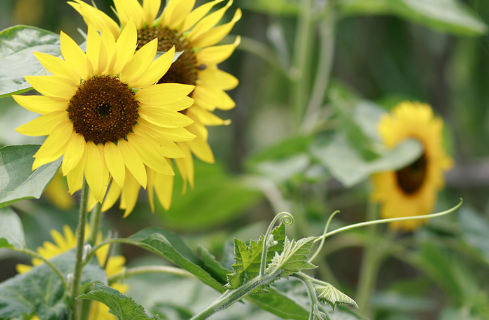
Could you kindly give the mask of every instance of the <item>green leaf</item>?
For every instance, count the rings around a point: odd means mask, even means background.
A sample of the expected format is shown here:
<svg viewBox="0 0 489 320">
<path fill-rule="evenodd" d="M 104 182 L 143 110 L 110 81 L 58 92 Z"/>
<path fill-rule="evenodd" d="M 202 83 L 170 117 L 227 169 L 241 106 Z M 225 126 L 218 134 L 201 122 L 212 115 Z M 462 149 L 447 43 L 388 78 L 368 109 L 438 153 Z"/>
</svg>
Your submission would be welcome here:
<svg viewBox="0 0 489 320">
<path fill-rule="evenodd" d="M 317 267 L 309 262 L 309 258 L 307 256 L 310 252 L 316 238 L 317 237 L 310 237 L 301 239 L 298 241 L 292 240 L 292 241 L 285 237 L 283 252 L 281 254 L 275 253 L 275 255 L 268 266 L 267 271 L 271 273 L 280 270 L 281 272 L 281 276 L 286 277 L 291 274 L 306 269 L 312 269 Z"/>
<path fill-rule="evenodd" d="M 61 281 L 51 268 L 45 264 L 32 268 L 28 273 L 20 274 L 0 284 L 0 319 L 9 319 L 26 315 L 35 314 L 41 319 L 48 320 L 71 319 L 71 311 L 69 305 L 69 298 L 65 291 Z M 85 266 L 82 276 L 82 285 L 97 281 L 106 282 L 105 272 L 98 264 L 97 259 L 93 259 L 90 263 Z M 73 264 L 75 260 L 75 251 L 69 251 L 50 260 L 53 264 L 57 266 L 63 275 L 67 275 L 73 273 Z"/>
<path fill-rule="evenodd" d="M 485 220 L 473 209 L 465 204 L 460 210 L 459 218 L 459 222 L 462 232 L 462 237 L 466 243 L 476 250 L 482 257 L 489 264 L 489 244 L 488 240 L 489 230 L 489 223 Z"/>
<path fill-rule="evenodd" d="M 210 273 L 214 275 L 214 278 L 220 278 L 222 283 L 225 283 L 227 274 L 231 272 L 231 270 L 229 270 L 221 265 L 215 258 L 206 248 L 199 245 L 197 248 L 197 252 L 205 266 L 207 267 L 206 270 L 212 272 Z"/>
<path fill-rule="evenodd" d="M 165 258 L 179 266 L 183 269 L 193 274 L 198 279 L 209 286 L 220 292 L 224 291 L 223 285 L 202 268 L 203 263 L 199 260 L 181 238 L 169 231 L 157 228 L 146 228 L 126 239 L 132 244 L 141 247 Z"/>
<path fill-rule="evenodd" d="M 245 298 L 252 302 L 261 308 L 283 319 L 299 320 L 303 320 L 308 319 L 309 311 L 299 304 L 293 299 L 282 293 L 273 287 L 268 287 L 266 293 L 258 295 L 249 295 Z"/>
<path fill-rule="evenodd" d="M 60 48 L 59 35 L 48 31 L 33 27 L 25 26 L 16 26 L 4 30 L 0 32 L 0 69 L 0 98 L 3 97 L 24 92 L 31 89 L 31 85 L 25 80 L 24 76 L 40 75 L 44 75 L 43 67 L 32 52 L 41 52 L 57 56 L 60 56 Z"/>
<path fill-rule="evenodd" d="M 20 219 L 16 213 L 9 207 L 0 208 L 0 248 L 5 248 L 14 247 L 21 248 L 25 247 L 25 238 L 22 223 Z"/>
<path fill-rule="evenodd" d="M 321 282 L 321 284 L 313 284 L 316 290 L 317 296 L 320 301 L 329 303 L 333 308 L 338 304 L 342 303 L 345 304 L 349 304 L 353 305 L 358 308 L 358 306 L 354 300 L 342 292 L 340 291 L 330 284 L 325 282 Z"/>
<path fill-rule="evenodd" d="M 77 299 L 88 299 L 103 302 L 118 319 L 131 320 L 135 320 L 158 319 L 158 317 L 151 318 L 145 313 L 144 309 L 131 298 L 126 296 L 114 289 L 99 282 L 96 282 L 93 288 L 88 293 L 80 295 Z"/>
<path fill-rule="evenodd" d="M 227 279 L 229 283 L 225 286 L 229 289 L 235 289 L 259 275 L 261 259 L 263 248 L 264 235 L 261 235 L 258 241 L 251 241 L 250 245 L 246 245 L 243 241 L 235 238 L 235 262 L 232 266 L 234 273 L 228 275 Z M 271 235 L 273 238 L 274 244 L 268 246 L 267 257 L 267 264 L 272 261 L 273 255 L 282 251 L 284 247 L 285 231 L 285 226 L 282 222 L 280 225 L 272 230 Z"/>
<path fill-rule="evenodd" d="M 319 139 L 315 140 L 311 146 L 311 152 L 330 172 L 332 176 L 341 182 L 344 186 L 349 187 L 361 182 L 367 178 L 373 173 L 383 171 L 398 170 L 413 162 L 421 156 L 423 149 L 422 144 L 413 139 L 406 140 L 390 150 L 385 149 L 379 158 L 372 161 L 366 161 L 349 145 L 344 136 L 338 134 L 334 137 L 332 142 L 326 144 Z"/>
<path fill-rule="evenodd" d="M 34 161 L 33 155 L 39 150 L 39 145 L 22 145 L 18 146 L 9 146 L 0 148 L 0 208 L 23 199 L 38 199 L 56 173 L 61 163 L 61 158 L 51 163 L 42 166 L 32 172 L 32 165 Z"/>
<path fill-rule="evenodd" d="M 458 35 L 475 36 L 479 36 L 487 33 L 487 26 L 481 18 L 468 6 L 461 1 L 457 0 L 342 0 L 339 4 L 340 11 L 346 15 L 371 14 L 391 14 L 399 16 L 409 21 L 420 24 L 438 31 L 450 33 Z"/>
<path fill-rule="evenodd" d="M 284 0 L 248 0 L 242 3 L 243 8 L 261 13 L 284 16 L 293 16 L 298 15 L 300 6 L 298 1 Z"/>
</svg>

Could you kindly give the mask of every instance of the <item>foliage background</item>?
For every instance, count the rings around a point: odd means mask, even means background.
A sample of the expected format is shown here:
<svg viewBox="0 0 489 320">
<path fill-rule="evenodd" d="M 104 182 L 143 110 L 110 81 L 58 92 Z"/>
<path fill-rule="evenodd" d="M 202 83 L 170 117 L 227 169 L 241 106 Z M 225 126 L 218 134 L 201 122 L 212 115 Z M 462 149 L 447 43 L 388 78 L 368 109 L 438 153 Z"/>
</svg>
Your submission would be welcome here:
<svg viewBox="0 0 489 320">
<path fill-rule="evenodd" d="M 487 271 L 489 252 L 486 234 L 474 240 L 471 221 L 489 221 L 488 185 L 489 181 L 489 108 L 489 41 L 486 35 L 466 36 L 451 35 L 389 14 L 372 15 L 363 11 L 361 14 L 340 14 L 336 25 L 332 85 L 374 102 L 386 109 L 403 99 L 427 102 L 445 119 L 447 147 L 457 166 L 447 175 L 446 190 L 441 194 L 438 209 L 450 208 L 460 196 L 465 202 L 463 210 L 434 222 L 415 235 L 407 235 L 404 240 L 416 255 L 418 268 L 396 258 L 387 258 L 381 269 L 374 302 L 380 319 L 456 319 L 466 312 L 475 319 L 489 312 Z M 263 182 L 250 182 L 259 175 L 276 184 L 287 200 L 301 204 L 308 221 L 308 230 L 320 235 L 328 214 L 337 209 L 341 210 L 340 220 L 346 224 L 364 221 L 369 189 L 368 182 L 347 189 L 325 172 L 310 181 L 299 174 L 284 177 L 268 170 L 257 170 L 259 163 L 280 159 L 282 154 L 294 154 L 298 140 L 290 105 L 289 84 L 278 68 L 252 52 L 267 54 L 266 48 L 279 47 L 279 62 L 289 62 L 295 35 L 298 0 L 236 0 L 234 6 L 244 8 L 243 18 L 233 29 L 232 34 L 244 36 L 243 44 L 221 67 L 239 78 L 241 86 L 229 93 L 237 103 L 234 110 L 221 113 L 220 117 L 233 119 L 232 125 L 210 128 L 210 143 L 216 155 L 217 165 L 209 165 L 196 161 L 196 187 L 184 196 L 180 194 L 181 184 L 176 186 L 172 208 L 168 213 L 159 208 L 155 214 L 151 214 L 143 191 L 135 211 L 123 221 L 119 209 L 112 209 L 107 214 L 105 230 L 114 228 L 124 237 L 150 225 L 162 226 L 182 234 L 192 248 L 201 244 L 225 262 L 233 237 L 243 239 L 258 238 L 278 209 L 295 211 L 296 207 L 273 208 L 263 195 Z M 83 39 L 76 29 L 84 25 L 80 16 L 62 0 L 2 0 L 0 4 L 0 30 L 19 24 L 32 25 L 58 33 L 62 29 L 80 43 Z M 205 305 L 211 290 L 190 280 L 151 275 L 131 280 L 131 295 L 152 306 L 153 311 L 164 310 L 175 317 L 183 317 L 188 310 L 176 308 L 191 305 L 194 312 Z M 44 196 L 40 201 L 19 202 L 15 208 L 20 213 L 25 228 L 28 248 L 34 249 L 50 238 L 48 230 L 67 224 L 74 228 L 76 224 L 76 207 L 67 212 L 53 207 Z M 334 274 L 344 291 L 353 296 L 358 279 L 362 250 L 353 236 L 351 246 L 332 240 L 328 258 L 330 270 L 322 268 L 322 275 Z M 0 100 L 0 146 L 36 142 L 32 138 L 19 135 L 12 130 L 34 116 L 18 107 L 9 97 Z M 0 281 L 15 275 L 15 263 L 27 263 L 25 257 L 0 250 Z M 128 265 L 145 264 L 155 260 L 136 247 L 117 248 L 127 257 Z M 484 0 L 462 1 L 487 24 L 489 20 L 489 2 Z M 150 299 L 155 296 L 174 296 L 173 286 L 164 283 L 173 283 L 184 291 L 194 291 L 195 295 L 180 301 L 176 296 L 163 304 Z M 268 314 L 261 313 L 249 306 L 235 306 L 223 317 L 240 319 L 244 307 L 258 318 L 270 319 Z M 97 0 L 98 8 L 110 13 L 111 0 Z M 288 162 L 279 168 L 284 172 L 294 172 L 298 162 Z M 314 70 L 317 59 L 317 51 L 309 58 Z M 467 248 L 467 242 L 479 249 Z M 472 258 L 461 263 L 460 257 Z M 157 279 L 163 285 L 153 286 Z"/>
</svg>

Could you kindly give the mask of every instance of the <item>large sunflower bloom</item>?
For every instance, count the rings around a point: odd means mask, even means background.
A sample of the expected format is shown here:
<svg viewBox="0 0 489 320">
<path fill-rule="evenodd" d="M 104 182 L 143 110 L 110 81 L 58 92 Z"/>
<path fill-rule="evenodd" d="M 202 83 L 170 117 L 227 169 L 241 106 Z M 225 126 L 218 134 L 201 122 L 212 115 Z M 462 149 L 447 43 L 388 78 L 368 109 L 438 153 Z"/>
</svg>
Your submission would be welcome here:
<svg viewBox="0 0 489 320">
<path fill-rule="evenodd" d="M 51 230 L 50 234 L 55 243 L 44 241 L 43 246 L 38 248 L 37 251 L 41 256 L 47 259 L 51 259 L 66 252 L 75 248 L 78 239 L 69 226 L 65 225 L 63 228 L 63 234 L 62 234 L 56 230 Z M 108 257 L 109 251 L 109 244 L 96 251 L 95 255 L 100 266 L 105 267 L 107 277 L 120 274 L 123 270 L 125 259 L 123 256 L 112 256 Z M 117 318 L 109 313 L 109 309 L 105 304 L 93 301 L 89 319 L 113 320 Z M 119 283 L 115 283 L 110 286 L 122 293 L 128 292 L 129 288 L 128 284 Z M 20 264 L 16 266 L 18 273 L 24 273 L 30 270 L 32 266 Z M 42 260 L 35 258 L 31 260 L 34 267 L 44 263 Z M 101 243 L 101 234 L 98 235 L 96 243 Z M 88 238 L 89 231 L 86 234 L 86 238 Z M 38 319 L 36 316 L 32 319 Z"/>
<path fill-rule="evenodd" d="M 184 158 L 174 159 L 185 182 L 193 186 L 194 168 L 191 154 L 210 164 L 214 162 L 214 156 L 207 142 L 208 134 L 206 126 L 229 124 L 212 113 L 216 108 L 226 110 L 234 108 L 235 104 L 225 91 L 236 87 L 239 81 L 233 76 L 221 70 L 216 66 L 231 55 L 241 40 L 238 36 L 233 44 L 214 46 L 228 34 L 234 25 L 241 17 L 241 10 L 237 9 L 231 21 L 216 27 L 226 11 L 233 4 L 231 0 L 222 8 L 208 15 L 211 9 L 223 0 L 212 1 L 192 10 L 196 0 L 170 0 L 160 16 L 156 19 L 162 0 L 144 0 L 142 5 L 136 0 L 113 0 L 122 30 L 130 19 L 135 20 L 138 31 L 138 48 L 154 39 L 158 39 L 158 51 L 167 51 L 174 45 L 177 51 L 183 51 L 182 55 L 172 65 L 169 71 L 160 79 L 158 83 L 180 83 L 195 86 L 195 90 L 189 95 L 195 100 L 193 106 L 181 111 L 195 121 L 185 128 L 196 136 L 194 140 L 178 143 L 185 154 Z M 115 39 L 119 37 L 121 30 L 118 24 L 101 11 L 80 0 L 69 2 L 83 17 L 87 24 L 96 26 L 99 30 L 110 29 Z M 153 210 L 153 189 L 164 207 L 168 209 L 170 205 L 174 178 L 149 169 L 148 174 L 148 188 L 151 206 Z"/>
<path fill-rule="evenodd" d="M 421 157 L 408 166 L 396 171 L 391 171 L 374 174 L 372 178 L 374 191 L 371 196 L 372 200 L 381 203 L 381 218 L 391 218 L 430 214 L 434 207 L 437 193 L 444 185 L 443 173 L 453 165 L 453 161 L 444 151 L 442 146 L 443 142 L 442 134 L 443 128 L 443 120 L 434 116 L 430 105 L 419 103 L 403 102 L 394 108 L 391 114 L 385 115 L 378 124 L 378 130 L 387 148 L 393 148 L 404 140 L 411 138 L 416 139 L 424 146 L 424 151 Z M 391 222 L 390 227 L 395 230 L 411 231 L 426 223 L 427 219 L 410 220 Z"/>
<path fill-rule="evenodd" d="M 180 112 L 188 108 L 194 101 L 187 96 L 195 86 L 165 83 L 154 85 L 169 68 L 174 56 L 174 48 L 154 61 L 158 44 L 156 40 L 148 43 L 134 54 L 137 42 L 137 31 L 134 22 L 128 22 L 116 41 L 111 32 L 103 30 L 100 36 L 95 27 L 89 26 L 87 37 L 87 49 L 85 54 L 72 39 L 62 32 L 60 37 L 61 49 L 64 60 L 47 54 L 35 53 L 36 57 L 52 75 L 26 77 L 27 81 L 42 95 L 13 97 L 22 107 L 43 115 L 16 129 L 21 134 L 36 136 L 48 136 L 34 157 L 33 170 L 63 156 L 62 171 L 67 178 L 70 193 L 80 190 L 84 176 L 93 197 L 98 203 L 103 201 L 111 178 L 112 189 L 134 190 L 140 186 L 147 188 L 149 178 L 146 170 L 163 175 L 174 175 L 173 169 L 164 158 L 180 158 L 186 155 L 175 142 L 193 139 L 193 135 L 183 128 L 194 121 Z M 134 205 L 133 194 L 126 192 L 121 196 L 128 215 Z"/>
</svg>

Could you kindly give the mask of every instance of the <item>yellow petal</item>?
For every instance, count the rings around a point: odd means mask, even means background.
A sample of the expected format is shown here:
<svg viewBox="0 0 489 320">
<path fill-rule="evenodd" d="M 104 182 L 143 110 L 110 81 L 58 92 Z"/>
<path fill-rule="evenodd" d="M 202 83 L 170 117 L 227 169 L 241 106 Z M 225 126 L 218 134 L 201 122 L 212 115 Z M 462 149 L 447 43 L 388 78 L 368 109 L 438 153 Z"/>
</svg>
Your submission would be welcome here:
<svg viewBox="0 0 489 320">
<path fill-rule="evenodd" d="M 143 0 L 143 8 L 145 20 L 146 25 L 149 26 L 153 23 L 159 10 L 161 4 L 161 0 Z"/>
<path fill-rule="evenodd" d="M 73 127 L 71 122 L 67 122 L 60 126 L 56 127 L 53 131 L 47 138 L 39 149 L 34 156 L 36 158 L 33 164 L 33 170 L 39 167 L 44 164 L 52 162 L 59 158 L 64 152 L 66 144 L 71 137 L 73 132 Z"/>
<path fill-rule="evenodd" d="M 118 15 L 120 21 L 123 26 L 127 24 L 131 19 L 135 22 L 137 29 L 141 29 L 144 26 L 145 16 L 143 9 L 137 0 L 114 0 L 114 2 Z"/>
<path fill-rule="evenodd" d="M 217 43 L 223 39 L 231 30 L 236 22 L 241 18 L 242 14 L 241 10 L 238 8 L 232 20 L 227 23 L 214 28 L 204 33 L 197 37 L 192 41 L 192 45 L 196 48 L 201 48 L 213 45 Z"/>
<path fill-rule="evenodd" d="M 216 107 L 223 110 L 229 110 L 235 107 L 235 103 L 229 96 L 229 95 L 222 90 L 217 88 L 202 85 L 198 85 L 194 91 L 193 96 L 196 101 L 201 101 L 205 103 Z"/>
<path fill-rule="evenodd" d="M 185 157 L 180 159 L 175 159 L 175 163 L 176 163 L 182 175 L 182 177 L 185 176 L 187 181 L 188 181 L 192 188 L 194 187 L 194 170 L 193 157 L 187 144 L 185 143 L 178 143 L 179 147 L 181 148 L 185 155 Z"/>
<path fill-rule="evenodd" d="M 67 100 L 71 99 L 77 90 L 76 86 L 71 85 L 61 78 L 54 76 L 25 76 L 26 81 L 30 83 L 35 90 L 46 96 L 57 98 L 63 98 Z"/>
<path fill-rule="evenodd" d="M 145 168 L 142 160 L 138 153 L 131 144 L 126 141 L 127 140 L 120 139 L 117 146 L 124 160 L 125 165 L 132 174 L 144 189 L 147 185 L 147 177 Z"/>
<path fill-rule="evenodd" d="M 165 157 L 160 153 L 160 149 L 154 142 L 144 138 L 135 134 L 131 134 L 130 138 L 128 138 L 131 142 L 131 144 L 138 152 L 145 165 L 160 173 L 173 175 L 174 173 L 171 167 L 164 161 Z"/>
<path fill-rule="evenodd" d="M 132 58 L 136 49 L 137 41 L 137 30 L 135 25 L 133 21 L 130 21 L 124 28 L 121 34 L 116 43 L 117 57 L 115 65 L 113 70 L 114 74 L 119 74 L 121 71 Z"/>
<path fill-rule="evenodd" d="M 191 28 L 193 26 L 209 12 L 212 7 L 218 3 L 222 2 L 224 0 L 216 0 L 207 3 L 200 6 L 194 10 L 187 16 L 185 21 L 184 22 L 181 32 L 185 32 Z"/>
<path fill-rule="evenodd" d="M 161 56 L 153 62 L 145 73 L 141 77 L 138 81 L 136 81 L 131 85 L 135 88 L 145 88 L 149 86 L 154 84 L 163 77 L 170 67 L 172 63 L 174 57 L 175 51 L 174 45 L 170 50 Z"/>
<path fill-rule="evenodd" d="M 93 70 L 92 69 L 93 75 L 99 75 L 102 73 L 99 67 L 99 61 L 102 56 L 106 55 L 105 48 L 101 49 L 101 40 L 99 34 L 96 29 L 96 28 L 91 25 L 88 25 L 87 41 L 86 46 L 86 56 L 90 62 L 92 66 Z M 102 50 L 104 51 L 102 55 Z"/>
<path fill-rule="evenodd" d="M 139 88 L 134 86 L 148 69 L 152 62 L 156 54 L 158 43 L 158 39 L 156 38 L 150 42 L 145 45 L 135 53 L 133 57 L 126 65 L 122 70 L 120 76 L 121 81 L 128 84 L 132 88 Z"/>
<path fill-rule="evenodd" d="M 109 74 L 114 74 L 113 71 L 115 63 L 117 58 L 116 45 L 115 39 L 108 29 L 104 29 L 102 32 L 102 45 L 105 49 L 105 51 L 107 55 L 107 65 L 106 69 Z"/>
<path fill-rule="evenodd" d="M 164 100 L 160 101 L 157 105 L 152 104 L 140 103 L 139 106 L 145 108 L 154 108 L 166 110 L 171 111 L 179 111 L 184 110 L 189 108 L 194 104 L 194 100 L 191 98 L 187 96 L 185 96 L 177 100 L 170 102 Z"/>
<path fill-rule="evenodd" d="M 83 18 L 87 25 L 94 25 L 99 32 L 107 28 L 110 30 L 114 37 L 114 38 L 118 38 L 120 34 L 120 29 L 117 23 L 113 20 L 107 15 L 103 12 L 89 5 L 81 0 L 75 0 L 75 2 L 68 2 Z"/>
<path fill-rule="evenodd" d="M 193 105 L 192 107 L 188 109 L 186 114 L 196 122 L 199 122 L 205 125 L 209 126 L 226 125 L 230 124 L 230 120 L 224 120 L 218 117 L 212 113 L 199 106 Z"/>
<path fill-rule="evenodd" d="M 105 144 L 104 154 L 106 163 L 110 173 L 118 185 L 124 185 L 125 173 L 125 168 L 123 156 L 117 146 L 113 142 L 109 142 Z"/>
<path fill-rule="evenodd" d="M 163 127 L 171 128 L 180 127 L 184 127 L 194 122 L 190 118 L 178 112 L 170 111 L 160 108 L 156 108 L 140 107 L 138 110 L 140 117 L 141 117 L 154 124 Z"/>
<path fill-rule="evenodd" d="M 126 210 L 123 217 L 127 217 L 132 211 L 137 201 L 138 193 L 139 193 L 140 185 L 132 175 L 128 171 L 126 174 L 126 179 L 125 184 L 122 190 L 121 199 L 121 208 Z"/>
<path fill-rule="evenodd" d="M 110 187 L 105 199 L 101 210 L 104 212 L 111 208 L 115 203 L 119 197 L 121 193 L 122 189 L 121 188 L 118 184 L 113 181 Z"/>
<path fill-rule="evenodd" d="M 86 142 L 82 135 L 73 132 L 71 138 L 67 143 L 63 159 L 62 167 L 62 171 L 65 176 L 75 168 L 80 162 L 85 152 L 85 148 Z"/>
<path fill-rule="evenodd" d="M 187 142 L 187 143 L 191 150 L 197 157 L 203 161 L 210 163 L 214 163 L 214 157 L 211 149 L 207 142 L 207 141 L 204 140 L 202 136 L 198 135 L 194 128 L 188 127 L 190 128 L 188 128 L 190 132 L 196 135 L 196 137 L 194 140 Z"/>
<path fill-rule="evenodd" d="M 170 208 L 172 196 L 174 177 L 170 175 L 165 175 L 158 173 L 155 176 L 155 191 L 158 198 L 163 207 L 167 210 Z"/>
<path fill-rule="evenodd" d="M 234 0 L 230 0 L 224 7 L 212 13 L 201 20 L 200 20 L 190 32 L 188 36 L 189 41 L 191 42 L 194 48 L 196 47 L 194 44 L 194 40 L 198 38 L 205 33 L 214 27 L 222 18 L 227 10 L 232 4 Z"/>
<path fill-rule="evenodd" d="M 94 196 L 92 191 L 90 188 L 89 192 L 87 208 L 88 211 L 90 211 L 94 208 L 97 203 L 97 201 Z"/>
<path fill-rule="evenodd" d="M 174 102 L 179 100 L 189 95 L 193 91 L 195 87 L 191 85 L 187 85 L 174 83 L 161 83 L 163 84 L 158 84 L 144 88 L 136 92 L 135 97 L 138 101 L 144 104 L 152 106 L 169 105 Z"/>
<path fill-rule="evenodd" d="M 61 30 L 60 37 L 61 52 L 64 59 L 68 64 L 70 69 L 81 79 L 87 79 L 89 72 L 89 68 L 87 59 L 84 52 L 81 49 L 76 43 L 76 42 L 63 32 Z"/>
<path fill-rule="evenodd" d="M 86 143 L 86 148 L 87 158 L 84 171 L 87 182 L 92 192 L 94 197 L 97 201 L 102 202 L 107 188 L 104 184 L 104 176 L 103 178 L 104 171 L 103 167 L 106 165 L 103 162 L 103 158 L 99 150 L 92 140 Z"/>
<path fill-rule="evenodd" d="M 41 114 L 47 114 L 52 112 L 66 110 L 68 107 L 68 101 L 64 99 L 59 99 L 38 95 L 27 96 L 19 95 L 13 95 L 14 100 L 20 105 L 26 109 L 33 112 Z"/>
<path fill-rule="evenodd" d="M 65 123 L 70 121 L 68 117 L 68 113 L 65 111 L 56 111 L 41 116 L 15 129 L 19 133 L 29 136 L 39 136 L 48 135 L 52 133 L 55 128 Z"/>
<path fill-rule="evenodd" d="M 148 193 L 148 198 L 150 206 L 152 212 L 153 214 L 155 210 L 154 203 L 154 188 L 156 171 L 155 171 L 150 168 L 147 169 L 148 183 L 147 191 Z"/>
<path fill-rule="evenodd" d="M 141 142 L 149 143 L 156 147 L 154 151 L 158 152 L 158 153 L 164 157 L 171 158 L 179 158 L 184 156 L 184 153 L 182 151 L 175 143 L 164 136 L 161 136 L 157 139 L 148 132 L 142 126 L 138 126 L 134 128 L 134 132 L 135 138 Z M 143 147 L 147 146 L 144 144 L 140 144 Z M 148 146 L 147 149 L 151 149 Z"/>
<path fill-rule="evenodd" d="M 67 178 L 68 186 L 70 194 L 72 194 L 77 191 L 81 189 L 83 181 L 83 173 L 86 162 L 87 156 L 87 152 L 85 151 L 82 156 L 77 166 L 67 174 Z"/>
<path fill-rule="evenodd" d="M 160 127 L 151 123 L 143 118 L 139 118 L 138 123 L 147 133 L 151 135 L 158 140 L 162 137 L 166 138 L 172 141 L 188 141 L 192 140 L 196 137 L 184 128 L 166 128 Z"/>
<path fill-rule="evenodd" d="M 195 0 L 170 0 L 169 2 L 163 11 L 161 18 L 161 25 L 167 26 L 171 29 L 178 29 L 183 22 L 185 18 L 190 11 L 194 7 Z"/>
<path fill-rule="evenodd" d="M 55 56 L 40 52 L 33 52 L 36 57 L 45 68 L 54 75 L 61 78 L 65 78 L 66 80 L 71 82 L 71 85 L 75 86 L 79 85 L 80 80 L 74 72 L 68 66 L 67 62 Z"/>
<path fill-rule="evenodd" d="M 204 71 L 199 72 L 198 77 L 203 85 L 217 88 L 223 90 L 231 90 L 238 86 L 239 82 L 237 78 L 230 74 L 226 72 L 219 70 L 216 65 L 212 65 L 207 67 Z"/>
<path fill-rule="evenodd" d="M 239 35 L 233 44 L 215 46 L 204 48 L 196 54 L 198 62 L 200 63 L 212 65 L 213 64 L 218 64 L 229 58 L 234 51 L 236 47 L 240 44 L 241 39 Z"/>
</svg>

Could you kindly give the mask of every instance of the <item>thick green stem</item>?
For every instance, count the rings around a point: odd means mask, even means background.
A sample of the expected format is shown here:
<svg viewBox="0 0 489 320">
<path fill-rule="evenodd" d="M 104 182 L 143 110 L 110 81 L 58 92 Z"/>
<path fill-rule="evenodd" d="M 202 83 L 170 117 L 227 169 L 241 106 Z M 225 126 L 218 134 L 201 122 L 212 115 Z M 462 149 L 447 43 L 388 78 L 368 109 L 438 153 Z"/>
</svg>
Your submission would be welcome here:
<svg viewBox="0 0 489 320">
<path fill-rule="evenodd" d="M 300 125 L 304 114 L 309 85 L 309 59 L 311 52 L 311 42 L 313 30 L 313 10 L 314 0 L 303 0 L 295 38 L 294 53 L 294 59 L 291 72 L 292 86 L 291 85 L 292 102 L 294 113 L 294 120 L 295 118 L 298 129 Z"/>
<path fill-rule="evenodd" d="M 87 216 L 87 212 L 89 189 L 87 182 L 84 179 L 82 188 L 80 205 L 78 226 L 77 229 L 77 236 L 76 257 L 73 278 L 72 294 L 71 295 L 74 320 L 80 320 L 81 314 L 81 301 L 75 299 L 80 293 L 81 280 L 83 267 L 83 256 L 85 233 L 86 224 Z"/>
<path fill-rule="evenodd" d="M 359 283 L 357 289 L 357 300 L 359 307 L 361 313 L 370 318 L 372 310 L 369 305 L 370 298 L 374 289 L 377 277 L 381 252 L 379 252 L 377 237 L 377 225 L 372 225 L 367 228 L 368 240 L 367 238 L 368 243 L 364 250 L 360 272 Z M 376 220 L 378 216 L 376 204 L 369 203 L 366 220 L 371 221 Z"/>
<path fill-rule="evenodd" d="M 95 245 L 98 232 L 99 232 L 101 219 L 102 214 L 101 213 L 102 203 L 98 202 L 97 203 L 91 213 L 90 222 L 90 231 L 91 233 L 88 242 L 93 246 Z"/>
</svg>

